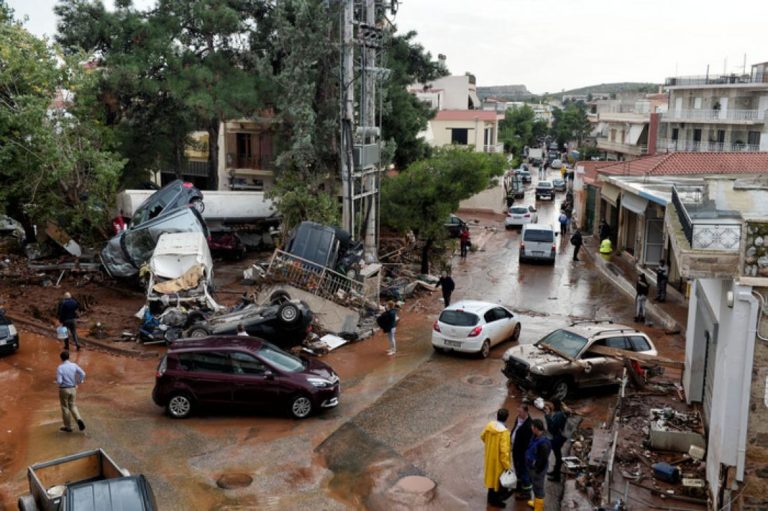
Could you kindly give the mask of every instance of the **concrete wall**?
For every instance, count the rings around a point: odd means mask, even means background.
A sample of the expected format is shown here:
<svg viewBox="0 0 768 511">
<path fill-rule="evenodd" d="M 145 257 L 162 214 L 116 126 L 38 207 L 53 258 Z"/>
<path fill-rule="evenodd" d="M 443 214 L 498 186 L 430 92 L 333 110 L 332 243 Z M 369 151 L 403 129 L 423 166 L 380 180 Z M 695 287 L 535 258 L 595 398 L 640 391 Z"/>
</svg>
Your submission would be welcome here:
<svg viewBox="0 0 768 511">
<path fill-rule="evenodd" d="M 442 147 L 447 145 L 451 145 L 451 129 L 468 129 L 468 137 L 467 141 L 469 146 L 473 146 L 475 151 L 482 152 L 484 149 L 484 129 L 489 128 L 494 129 L 494 138 L 498 138 L 497 122 L 475 120 L 457 121 L 433 120 L 429 121 L 433 139 L 432 137 L 431 145 L 438 147 Z"/>
<path fill-rule="evenodd" d="M 468 199 L 461 202 L 459 208 L 460 211 L 472 211 L 498 213 L 506 213 L 506 199 L 503 187 L 500 181 L 497 185 L 492 188 L 483 191 Z"/>
<path fill-rule="evenodd" d="M 469 90 L 470 85 L 468 76 L 447 76 L 435 80 L 430 83 L 431 89 L 443 89 L 443 103 L 440 109 L 447 110 L 465 110 L 468 108 Z"/>
</svg>

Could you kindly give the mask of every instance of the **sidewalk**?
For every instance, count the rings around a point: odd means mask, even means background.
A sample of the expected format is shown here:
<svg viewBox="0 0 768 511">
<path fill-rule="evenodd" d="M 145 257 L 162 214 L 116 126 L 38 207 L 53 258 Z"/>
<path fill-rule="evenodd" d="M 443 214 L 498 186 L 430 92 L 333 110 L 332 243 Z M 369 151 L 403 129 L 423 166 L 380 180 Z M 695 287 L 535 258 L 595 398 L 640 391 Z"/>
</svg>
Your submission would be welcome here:
<svg viewBox="0 0 768 511">
<path fill-rule="evenodd" d="M 641 270 L 645 274 L 652 287 L 646 307 L 648 319 L 670 332 L 684 332 L 687 323 L 688 309 L 687 302 L 682 294 L 670 286 L 667 286 L 667 297 L 664 303 L 655 302 L 656 285 L 654 273 L 648 269 L 642 269 L 637 265 L 629 261 L 625 256 L 614 254 L 609 263 L 600 257 L 598 251 L 599 243 L 596 236 L 585 236 L 583 248 L 580 255 L 588 257 L 605 278 L 612 282 L 623 293 L 634 300 L 636 295 L 635 283 Z"/>
</svg>

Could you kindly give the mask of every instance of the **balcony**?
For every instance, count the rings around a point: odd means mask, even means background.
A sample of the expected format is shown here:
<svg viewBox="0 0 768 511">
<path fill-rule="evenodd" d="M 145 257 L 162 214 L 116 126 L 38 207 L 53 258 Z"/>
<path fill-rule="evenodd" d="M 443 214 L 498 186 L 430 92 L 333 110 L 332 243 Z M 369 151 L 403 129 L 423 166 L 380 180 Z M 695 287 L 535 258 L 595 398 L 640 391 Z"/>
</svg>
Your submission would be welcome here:
<svg viewBox="0 0 768 511">
<path fill-rule="evenodd" d="M 648 151 L 647 149 L 647 145 L 635 145 L 613 141 L 606 138 L 597 138 L 597 148 L 601 150 L 636 156 L 646 155 Z"/>
<path fill-rule="evenodd" d="M 713 209 L 702 197 L 702 189 L 689 190 L 673 187 L 671 204 L 666 208 L 665 225 L 674 257 L 682 277 L 690 279 L 695 278 L 730 278 L 738 274 L 743 221 L 737 213 Z"/>
<path fill-rule="evenodd" d="M 768 86 L 768 77 L 761 74 L 755 76 L 730 74 L 732 75 L 716 75 L 669 77 L 665 79 L 665 86 L 670 87 L 716 86 L 748 85 L 752 84 Z"/>
<path fill-rule="evenodd" d="M 504 147 L 503 142 L 502 144 L 488 145 L 484 145 L 483 148 L 483 152 L 488 153 L 503 153 L 504 151 Z"/>
<path fill-rule="evenodd" d="M 273 170 L 274 166 L 274 163 L 272 155 L 251 155 L 243 154 L 227 153 L 227 167 L 237 169 L 268 170 Z"/>
<path fill-rule="evenodd" d="M 710 142 L 699 142 L 667 139 L 659 141 L 658 148 L 660 152 L 744 152 L 755 152 L 760 151 L 760 146 L 755 144 L 734 144 Z"/>
<path fill-rule="evenodd" d="M 662 122 L 685 122 L 718 123 L 726 123 L 733 124 L 737 123 L 750 124 L 764 124 L 765 110 L 711 110 L 691 109 L 678 111 L 672 110 L 663 114 L 661 118 Z"/>
</svg>

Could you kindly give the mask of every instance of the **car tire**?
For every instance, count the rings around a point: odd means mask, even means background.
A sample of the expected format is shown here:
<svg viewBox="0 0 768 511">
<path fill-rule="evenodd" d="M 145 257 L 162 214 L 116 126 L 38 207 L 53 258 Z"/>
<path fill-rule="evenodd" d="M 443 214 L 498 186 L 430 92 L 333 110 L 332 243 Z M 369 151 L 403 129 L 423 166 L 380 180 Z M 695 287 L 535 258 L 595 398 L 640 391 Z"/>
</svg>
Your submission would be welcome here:
<svg viewBox="0 0 768 511">
<path fill-rule="evenodd" d="M 486 339 L 483 343 L 479 352 L 479 356 L 484 359 L 488 358 L 490 351 L 491 346 L 490 345 L 490 340 Z"/>
<path fill-rule="evenodd" d="M 572 385 L 569 380 L 565 379 L 559 379 L 552 385 L 550 393 L 550 398 L 555 398 L 563 400 L 572 392 Z"/>
<path fill-rule="evenodd" d="M 18 498 L 17 504 L 19 511 L 37 511 L 38 509 L 36 502 L 34 498 L 31 494 L 25 494 Z"/>
<path fill-rule="evenodd" d="M 301 321 L 301 312 L 299 308 L 296 304 L 292 303 L 283 303 L 279 308 L 277 314 L 280 321 L 282 323 L 285 325 L 290 326 L 297 324 Z"/>
<path fill-rule="evenodd" d="M 433 345 L 433 348 L 435 352 L 443 354 L 447 351 L 444 348 Z"/>
<path fill-rule="evenodd" d="M 181 419 L 189 417 L 193 409 L 193 401 L 186 393 L 175 393 L 170 398 L 166 406 L 166 411 L 171 418 L 177 419 Z"/>
<path fill-rule="evenodd" d="M 521 331 L 521 326 L 518 322 L 513 330 L 513 331 L 512 335 L 510 339 L 512 342 L 517 342 L 519 339 Z"/>
<path fill-rule="evenodd" d="M 281 305 L 285 303 L 290 301 L 291 299 L 290 295 L 286 291 L 282 290 L 277 290 L 270 295 L 269 301 L 271 305 Z"/>
<path fill-rule="evenodd" d="M 292 417 L 296 419 L 303 419 L 309 416 L 312 412 L 312 402 L 310 398 L 303 394 L 298 394 L 291 399 L 290 405 L 289 409 Z"/>
<path fill-rule="evenodd" d="M 208 328 L 205 325 L 197 324 L 191 327 L 186 333 L 186 337 L 191 338 L 200 338 L 209 336 L 211 334 Z"/>
<path fill-rule="evenodd" d="M 164 335 L 164 339 L 166 342 L 166 346 L 177 340 L 182 336 L 182 331 L 178 328 L 172 327 L 165 331 Z"/>
</svg>

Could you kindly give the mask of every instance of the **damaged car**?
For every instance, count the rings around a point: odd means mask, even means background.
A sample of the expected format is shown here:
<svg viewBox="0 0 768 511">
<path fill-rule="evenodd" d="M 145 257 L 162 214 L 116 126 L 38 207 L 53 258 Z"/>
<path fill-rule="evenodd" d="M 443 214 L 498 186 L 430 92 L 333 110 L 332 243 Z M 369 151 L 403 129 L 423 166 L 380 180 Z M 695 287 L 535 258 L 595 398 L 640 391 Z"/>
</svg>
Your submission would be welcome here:
<svg viewBox="0 0 768 511">
<path fill-rule="evenodd" d="M 199 232 L 162 233 L 149 261 L 149 267 L 147 289 L 147 303 L 160 302 L 164 305 L 193 305 L 215 309 L 219 307 L 211 296 L 213 291 L 213 262 L 206 238 Z"/>
<path fill-rule="evenodd" d="M 295 228 L 286 245 L 288 253 L 320 268 L 328 268 L 352 279 L 356 279 L 359 275 L 363 256 L 363 242 L 354 241 L 349 233 L 342 229 L 308 221 L 304 221 Z"/>
<path fill-rule="evenodd" d="M 622 361 L 615 357 L 606 356 L 589 351 L 594 347 L 600 346 L 655 356 L 657 351 L 650 338 L 644 333 L 628 326 L 611 324 L 573 324 L 568 327 L 554 330 L 535 343 L 516 346 L 507 350 L 503 356 L 504 365 L 502 372 L 509 380 L 525 389 L 531 390 L 553 398 L 563 399 L 577 389 L 618 384 L 624 369 Z"/>
</svg>

